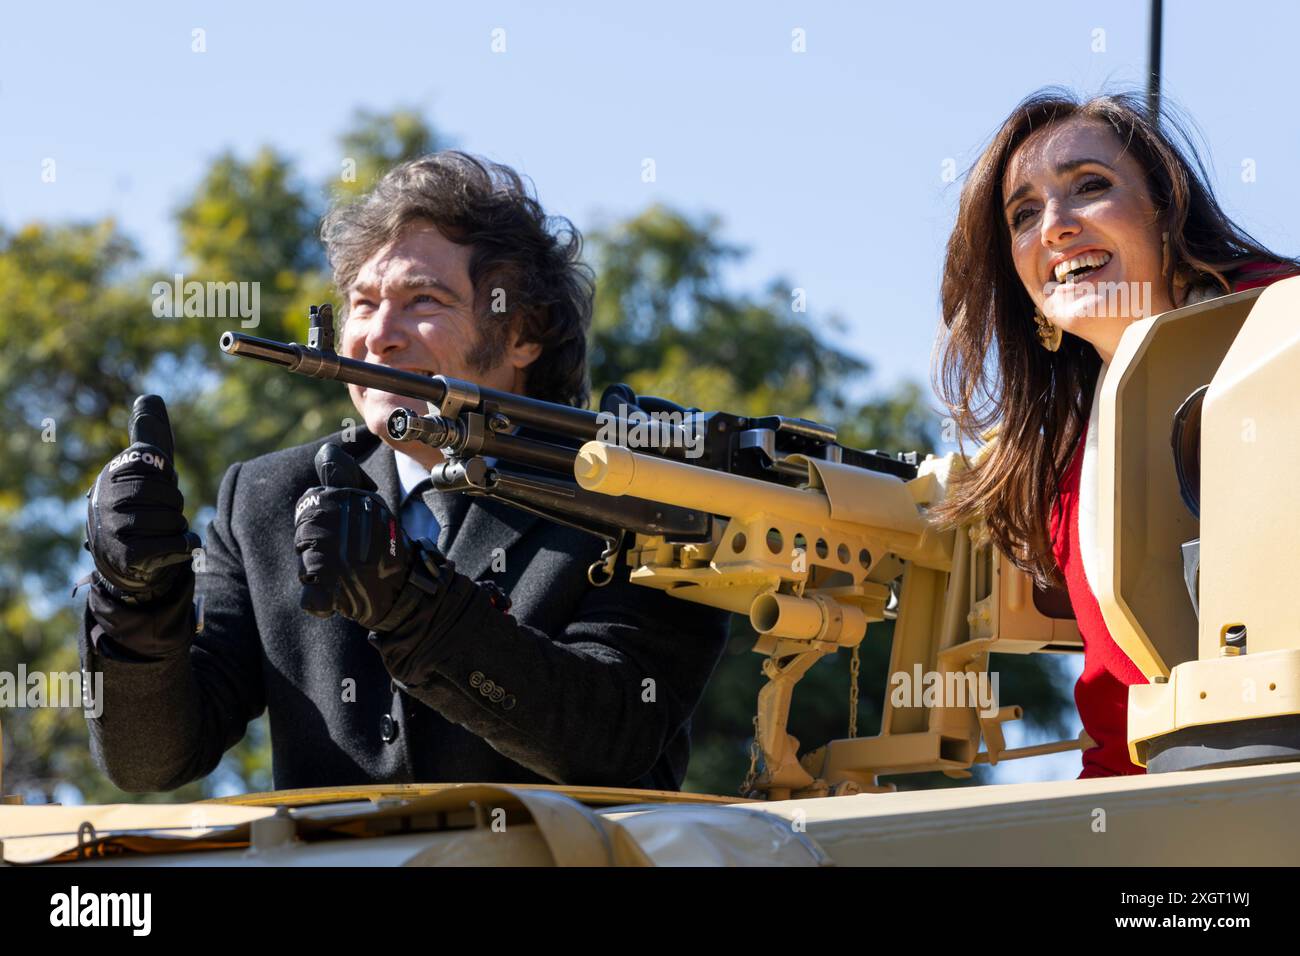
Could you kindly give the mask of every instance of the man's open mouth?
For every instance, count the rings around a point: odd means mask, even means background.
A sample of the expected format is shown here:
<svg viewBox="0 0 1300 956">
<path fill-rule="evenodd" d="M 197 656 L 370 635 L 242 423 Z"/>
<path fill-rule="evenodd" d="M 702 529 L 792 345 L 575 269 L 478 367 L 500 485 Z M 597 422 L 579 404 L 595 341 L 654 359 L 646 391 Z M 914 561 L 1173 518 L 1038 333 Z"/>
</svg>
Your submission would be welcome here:
<svg viewBox="0 0 1300 956">
<path fill-rule="evenodd" d="M 1081 278 L 1105 266 L 1113 258 L 1109 252 L 1102 251 L 1088 252 L 1061 262 L 1056 265 L 1053 271 L 1056 281 L 1065 284 L 1072 284 Z"/>
</svg>

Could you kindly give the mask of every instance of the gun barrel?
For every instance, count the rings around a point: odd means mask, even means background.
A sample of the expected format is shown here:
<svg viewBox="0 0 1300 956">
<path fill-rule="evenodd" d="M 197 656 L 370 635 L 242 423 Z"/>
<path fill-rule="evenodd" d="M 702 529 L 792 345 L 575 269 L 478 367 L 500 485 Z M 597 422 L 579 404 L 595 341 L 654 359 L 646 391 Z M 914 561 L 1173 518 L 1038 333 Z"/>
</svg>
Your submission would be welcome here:
<svg viewBox="0 0 1300 956">
<path fill-rule="evenodd" d="M 431 377 L 345 357 L 334 352 L 227 331 L 220 338 L 220 348 L 228 354 L 256 359 L 305 376 L 336 380 L 428 402 L 441 407 L 452 392 L 455 397 L 473 396 L 474 409 L 487 415 L 502 414 L 513 423 L 555 432 L 584 441 L 595 439 L 603 425 L 596 412 L 479 386 L 442 375 Z"/>
<path fill-rule="evenodd" d="M 438 404 L 443 402 L 447 393 L 446 380 L 369 363 L 293 343 L 284 343 L 236 332 L 228 331 L 221 335 L 220 346 L 227 354 L 259 360 L 305 376 L 337 380 Z"/>
<path fill-rule="evenodd" d="M 795 520 L 824 525 L 832 521 L 829 504 L 825 495 L 747 477 L 714 471 L 653 456 L 637 454 L 622 446 L 592 440 L 580 448 L 574 463 L 574 475 L 579 485 L 585 489 L 613 496 L 628 494 L 673 505 L 737 517 L 768 511 L 779 511 Z"/>
<path fill-rule="evenodd" d="M 253 358 L 292 370 L 296 369 L 301 360 L 297 345 L 284 343 L 249 335 L 227 331 L 220 337 L 220 346 L 223 352 L 234 355 Z"/>
<path fill-rule="evenodd" d="M 822 640 L 852 647 L 860 642 L 866 631 L 868 621 L 862 609 L 856 605 L 840 603 L 820 595 L 810 598 L 768 592 L 759 595 L 753 602 L 749 614 L 751 624 L 759 634 L 803 640 Z"/>
<path fill-rule="evenodd" d="M 574 460 L 573 474 L 581 488 L 613 496 L 627 495 L 744 521 L 764 513 L 778 514 L 788 521 L 814 528 L 835 528 L 848 536 L 869 533 L 878 545 L 925 566 L 947 566 L 951 560 L 951 532 L 942 534 L 932 531 L 907 486 L 898 478 L 867 469 L 804 458 L 810 473 L 807 487 L 797 488 L 638 453 L 621 446 L 596 441 L 583 444 Z"/>
</svg>

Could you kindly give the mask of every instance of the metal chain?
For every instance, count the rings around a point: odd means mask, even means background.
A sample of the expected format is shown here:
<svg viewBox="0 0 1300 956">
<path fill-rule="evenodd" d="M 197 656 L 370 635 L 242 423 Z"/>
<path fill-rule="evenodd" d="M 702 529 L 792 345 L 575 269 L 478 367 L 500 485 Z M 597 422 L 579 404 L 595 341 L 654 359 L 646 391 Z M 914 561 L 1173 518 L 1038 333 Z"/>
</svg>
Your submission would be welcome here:
<svg viewBox="0 0 1300 956">
<path fill-rule="evenodd" d="M 859 677 L 860 665 L 859 646 L 854 645 L 851 653 L 850 674 L 849 707 L 848 738 L 853 739 L 857 737 L 857 715 L 859 695 Z"/>
<path fill-rule="evenodd" d="M 759 719 L 757 713 L 753 718 L 754 735 L 750 745 L 750 766 L 739 791 L 742 796 L 749 796 L 752 791 L 757 775 L 757 763 L 761 752 L 758 739 L 759 733 Z"/>
</svg>

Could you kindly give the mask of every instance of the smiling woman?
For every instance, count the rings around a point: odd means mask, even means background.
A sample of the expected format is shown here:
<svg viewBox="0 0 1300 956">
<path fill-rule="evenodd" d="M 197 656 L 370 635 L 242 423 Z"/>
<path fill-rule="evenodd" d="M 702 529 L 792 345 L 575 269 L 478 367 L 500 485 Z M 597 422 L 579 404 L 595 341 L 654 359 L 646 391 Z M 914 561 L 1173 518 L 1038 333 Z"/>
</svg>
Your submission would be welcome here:
<svg viewBox="0 0 1300 956">
<path fill-rule="evenodd" d="M 1111 639 L 1087 579 L 1093 565 L 1094 463 L 1086 441 L 1095 394 L 1125 327 L 1137 319 L 1217 295 L 1274 281 L 1297 271 L 1296 262 L 1271 253 L 1223 215 L 1187 136 L 1166 116 L 1153 123 L 1134 96 L 1122 94 L 1080 101 L 1061 91 L 1044 90 L 1022 101 L 1005 121 L 967 176 L 941 282 L 944 325 L 936 355 L 936 387 L 963 436 L 977 441 L 996 429 L 996 441 L 950 488 L 948 498 L 931 512 L 942 522 L 961 523 L 982 516 L 996 545 L 1043 586 L 1065 584 L 1085 643 L 1085 665 L 1075 693 L 1084 728 L 1098 745 L 1084 753 L 1083 777 L 1143 772 L 1128 760 L 1126 741 L 1127 686 L 1145 679 Z"/>
<path fill-rule="evenodd" d="M 1108 124 L 1081 115 L 1049 125 L 1031 134 L 1011 156 L 1003 176 L 1004 208 L 1015 269 L 1041 318 L 1093 344 L 1103 361 L 1109 361 L 1127 320 L 1173 309 L 1177 289 L 1160 280 L 1166 268 L 1163 259 L 1168 232 L 1160 224 L 1142 166 Z M 1121 302 L 1117 290 L 1128 293 Z"/>
</svg>

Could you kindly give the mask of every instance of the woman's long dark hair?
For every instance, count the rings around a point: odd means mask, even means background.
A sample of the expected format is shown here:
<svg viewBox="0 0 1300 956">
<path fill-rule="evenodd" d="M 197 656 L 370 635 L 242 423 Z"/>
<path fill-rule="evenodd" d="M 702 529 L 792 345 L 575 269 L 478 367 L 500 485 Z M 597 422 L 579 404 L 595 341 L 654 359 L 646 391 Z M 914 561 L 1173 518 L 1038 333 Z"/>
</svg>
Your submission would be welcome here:
<svg viewBox="0 0 1300 956">
<path fill-rule="evenodd" d="M 1170 115 L 1153 124 L 1137 94 L 1106 95 L 1082 101 L 1059 89 L 1043 89 L 1020 103 L 1002 125 L 970 171 L 963 187 L 956 224 L 948 244 L 942 282 L 943 329 L 936 347 L 935 387 L 952 414 L 960 437 L 978 441 L 995 425 L 997 439 L 951 482 L 946 499 L 930 513 L 946 526 L 984 517 L 994 543 L 1042 587 L 1060 581 L 1048 538 L 1048 517 L 1059 484 L 1087 420 L 1101 360 L 1091 343 L 1065 334 L 1057 352 L 1047 352 L 1035 337 L 1034 304 L 1015 270 L 1003 208 L 1002 182 L 1011 156 L 1032 133 L 1073 117 L 1105 122 L 1147 174 L 1148 189 L 1162 229 L 1169 233 L 1170 254 L 1162 280 L 1174 302 L 1174 287 L 1214 284 L 1231 292 L 1230 274 L 1245 261 L 1294 263 L 1272 253 L 1227 218 L 1214 197 L 1204 169 L 1185 130 Z"/>
</svg>

